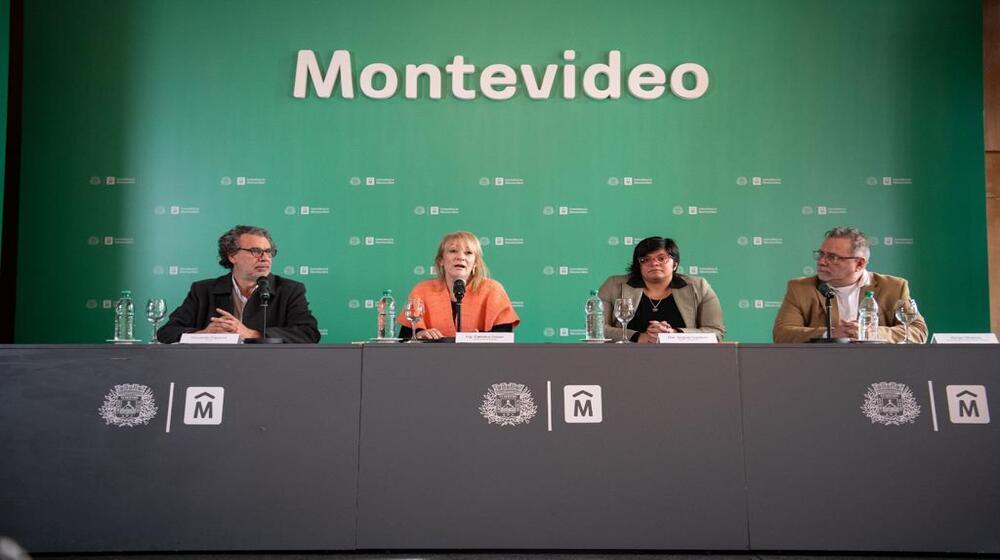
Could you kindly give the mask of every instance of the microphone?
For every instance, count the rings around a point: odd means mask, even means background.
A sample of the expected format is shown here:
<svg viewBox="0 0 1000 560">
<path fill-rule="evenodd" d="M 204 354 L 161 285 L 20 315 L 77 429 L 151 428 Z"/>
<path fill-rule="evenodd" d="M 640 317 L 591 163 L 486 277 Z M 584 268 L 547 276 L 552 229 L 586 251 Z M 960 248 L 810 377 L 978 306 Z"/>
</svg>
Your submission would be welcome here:
<svg viewBox="0 0 1000 560">
<path fill-rule="evenodd" d="M 270 286 L 267 277 L 263 276 L 257 279 L 257 290 L 259 294 L 262 305 L 266 307 L 269 303 L 271 297 Z"/>
<path fill-rule="evenodd" d="M 831 287 L 825 282 L 821 282 L 823 283 L 818 284 L 817 288 L 820 293 L 827 299 L 832 299 L 835 297 L 835 293 Z"/>
<path fill-rule="evenodd" d="M 843 343 L 851 342 L 850 340 L 842 337 L 834 338 L 832 335 L 832 301 L 836 296 L 836 292 L 825 282 L 821 282 L 817 284 L 817 289 L 825 299 L 825 336 L 810 339 L 810 342 Z"/>
<path fill-rule="evenodd" d="M 281 343 L 285 341 L 281 338 L 269 338 L 267 335 L 267 318 L 269 306 L 269 302 L 272 296 L 270 285 L 267 277 L 263 276 L 256 279 L 257 288 L 256 290 L 259 296 L 264 315 L 260 338 L 250 338 L 242 340 L 245 343 L 256 343 L 260 344 Z"/>
<path fill-rule="evenodd" d="M 453 286 L 453 291 L 457 306 L 457 315 L 455 316 L 456 332 L 461 332 L 462 327 L 461 322 L 461 307 L 465 292 L 465 281 L 461 279 L 455 279 Z"/>
</svg>

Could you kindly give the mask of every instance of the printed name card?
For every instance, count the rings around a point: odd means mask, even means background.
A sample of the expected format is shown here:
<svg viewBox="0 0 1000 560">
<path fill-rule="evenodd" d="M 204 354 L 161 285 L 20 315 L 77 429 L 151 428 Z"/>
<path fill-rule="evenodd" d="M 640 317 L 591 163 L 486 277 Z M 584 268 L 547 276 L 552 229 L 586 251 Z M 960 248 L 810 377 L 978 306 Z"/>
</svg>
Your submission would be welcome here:
<svg viewBox="0 0 1000 560">
<path fill-rule="evenodd" d="M 701 343 L 714 344 L 718 343 L 718 338 L 714 333 L 702 332 L 688 333 L 683 332 L 679 333 L 659 333 L 658 338 L 658 343 L 670 343 L 674 344 L 685 343 Z"/>
<path fill-rule="evenodd" d="M 456 334 L 456 343 L 514 343 L 514 332 L 460 332 Z"/>
<path fill-rule="evenodd" d="M 236 344 L 240 343 L 240 335 L 237 333 L 184 333 L 181 337 L 179 343 L 184 344 Z"/>
<path fill-rule="evenodd" d="M 998 339 L 994 333 L 935 333 L 932 338 L 931 343 L 934 344 L 998 344 Z"/>
</svg>

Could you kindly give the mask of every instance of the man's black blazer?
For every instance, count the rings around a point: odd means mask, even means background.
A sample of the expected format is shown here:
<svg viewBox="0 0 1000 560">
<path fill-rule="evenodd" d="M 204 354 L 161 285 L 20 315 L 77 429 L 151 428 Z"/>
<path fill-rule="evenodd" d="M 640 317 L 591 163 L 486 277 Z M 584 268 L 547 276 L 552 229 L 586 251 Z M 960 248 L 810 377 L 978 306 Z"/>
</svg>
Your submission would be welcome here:
<svg viewBox="0 0 1000 560">
<path fill-rule="evenodd" d="M 283 338 L 286 343 L 317 343 L 320 338 L 316 320 L 310 311 L 305 295 L 305 286 L 301 283 L 272 274 L 268 276 L 272 294 L 267 311 L 267 337 Z M 184 302 L 170 316 L 169 321 L 158 330 L 157 339 L 164 343 L 177 343 L 183 333 L 199 331 L 208 325 L 210 317 L 217 316 L 216 307 L 235 315 L 232 299 L 233 283 L 231 273 L 221 277 L 194 282 Z M 242 320 L 245 326 L 263 333 L 264 319 L 264 310 L 256 290 L 248 300 L 245 306 Z"/>
</svg>

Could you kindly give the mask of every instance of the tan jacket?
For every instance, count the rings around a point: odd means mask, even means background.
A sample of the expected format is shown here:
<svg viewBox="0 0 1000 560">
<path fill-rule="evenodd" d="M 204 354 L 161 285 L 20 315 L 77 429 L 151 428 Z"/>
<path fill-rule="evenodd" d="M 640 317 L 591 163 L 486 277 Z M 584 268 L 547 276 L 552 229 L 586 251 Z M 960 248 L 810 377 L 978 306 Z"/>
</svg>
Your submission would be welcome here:
<svg viewBox="0 0 1000 560">
<path fill-rule="evenodd" d="M 714 332 L 721 341 L 727 331 L 724 325 L 720 302 L 708 282 L 702 278 L 682 276 L 687 283 L 685 287 L 672 289 L 673 297 L 686 326 L 681 332 Z M 628 275 L 616 275 L 608 278 L 601 286 L 598 294 L 604 305 L 605 329 L 605 336 L 616 340 L 620 339 L 622 331 L 613 315 L 614 300 L 623 297 L 631 297 L 637 306 L 643 294 L 643 289 L 627 285 Z M 626 329 L 626 338 L 630 338 L 637 331 Z"/>
<path fill-rule="evenodd" d="M 808 342 L 811 338 L 825 336 L 825 300 L 817 289 L 818 281 L 816 276 L 794 278 L 788 282 L 786 294 L 774 322 L 773 339 L 775 343 L 789 343 Z M 859 291 L 859 302 L 867 291 L 873 291 L 879 307 L 879 338 L 885 342 L 901 342 L 904 337 L 904 327 L 895 317 L 893 307 L 897 300 L 910 298 L 908 283 L 904 278 L 870 272 L 870 283 Z M 927 340 L 927 327 L 922 315 L 910 325 L 910 340 L 923 343 Z M 841 322 L 835 297 L 831 309 L 831 323 L 834 328 Z"/>
</svg>

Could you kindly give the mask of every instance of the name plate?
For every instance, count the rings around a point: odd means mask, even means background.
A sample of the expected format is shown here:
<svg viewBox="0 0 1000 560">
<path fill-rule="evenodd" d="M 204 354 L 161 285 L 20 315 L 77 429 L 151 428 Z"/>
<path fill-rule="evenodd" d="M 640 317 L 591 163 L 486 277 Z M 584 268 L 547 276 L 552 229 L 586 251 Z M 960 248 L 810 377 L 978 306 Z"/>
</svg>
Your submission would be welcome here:
<svg viewBox="0 0 1000 560">
<path fill-rule="evenodd" d="M 460 332 L 456 334 L 456 343 L 514 343 L 514 332 Z"/>
<path fill-rule="evenodd" d="M 932 338 L 931 343 L 934 344 L 998 344 L 998 339 L 994 333 L 935 333 Z"/>
<path fill-rule="evenodd" d="M 680 333 L 659 333 L 658 338 L 658 343 L 670 343 L 674 344 L 691 343 L 700 343 L 715 344 L 719 342 L 716 334 L 707 332 L 698 332 L 690 333 L 682 332 Z"/>
<path fill-rule="evenodd" d="M 179 343 L 184 344 L 237 344 L 241 341 L 239 333 L 182 333 Z"/>
</svg>

